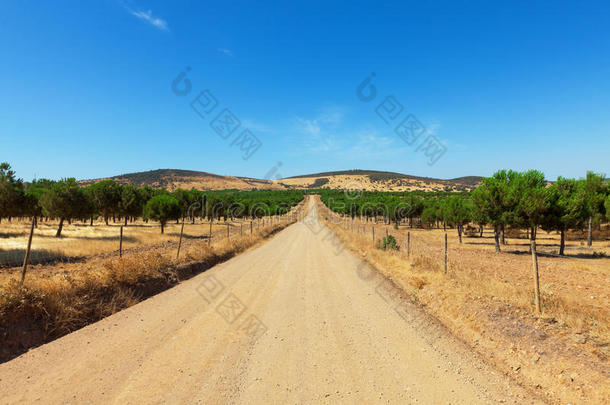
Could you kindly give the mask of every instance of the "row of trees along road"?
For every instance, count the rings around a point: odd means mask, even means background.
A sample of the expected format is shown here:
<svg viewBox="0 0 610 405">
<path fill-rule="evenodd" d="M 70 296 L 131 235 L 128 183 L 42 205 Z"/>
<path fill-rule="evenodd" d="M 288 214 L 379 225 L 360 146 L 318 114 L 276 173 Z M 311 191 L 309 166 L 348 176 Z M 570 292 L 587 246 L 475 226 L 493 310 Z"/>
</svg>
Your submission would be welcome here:
<svg viewBox="0 0 610 405">
<path fill-rule="evenodd" d="M 433 192 L 364 192 L 356 196 L 336 190 L 317 190 L 322 196 L 322 201 L 335 212 L 353 217 L 358 215 L 367 219 L 383 216 L 384 223 L 398 223 L 407 218 L 411 227 L 416 221 L 421 227 L 448 226 L 457 229 L 460 244 L 465 226 L 472 224 L 478 225 L 481 237 L 485 226 L 492 226 L 494 233 L 495 247 L 498 253 L 505 242 L 505 232 L 507 228 L 527 230 L 530 239 L 535 239 L 537 230 L 556 231 L 560 234 L 559 254 L 564 255 L 566 231 L 586 229 L 588 246 L 592 246 L 592 233 L 594 226 L 599 226 L 610 218 L 610 187 L 603 174 L 588 172 L 585 178 L 576 180 L 560 177 L 554 182 L 546 181 L 542 172 L 535 170 L 520 172 L 509 170 L 501 170 L 484 179 L 479 186 L 471 192 L 461 193 Z"/>
<path fill-rule="evenodd" d="M 146 221 L 153 220 L 160 222 L 162 234 L 168 221 L 188 217 L 193 223 L 196 217 L 214 220 L 265 216 L 283 214 L 287 212 L 303 198 L 303 191 L 240 191 L 234 190 L 214 191 L 186 190 L 180 189 L 170 192 L 164 189 L 154 189 L 148 186 L 138 187 L 128 184 L 121 184 L 111 180 L 104 180 L 85 186 L 79 185 L 74 178 L 63 179 L 59 181 L 41 179 L 26 183 L 17 177 L 8 163 L 0 163 L 0 221 L 17 217 L 32 217 L 36 223 L 39 219 L 52 218 L 59 220 L 56 236 L 60 238 L 65 221 L 69 223 L 74 220 L 89 221 L 92 227 L 95 219 L 102 218 L 107 226 L 111 221 L 124 221 L 124 225 L 141 217 Z"/>
<path fill-rule="evenodd" d="M 565 247 L 565 233 L 570 229 L 587 229 L 587 245 L 592 246 L 592 233 L 594 223 L 598 225 L 610 218 L 610 190 L 603 174 L 588 172 L 584 179 L 577 180 L 560 177 L 549 185 L 540 171 L 534 170 L 523 172 L 502 170 L 483 180 L 482 184 L 473 191 L 471 197 L 474 208 L 473 217 L 481 223 L 488 223 L 494 227 L 496 251 L 500 251 L 500 243 L 504 243 L 504 231 L 507 226 L 515 228 L 528 229 L 531 240 L 535 240 L 537 229 L 541 228 L 547 231 L 558 231 L 560 235 L 560 246 L 559 253 L 563 256 Z"/>
</svg>

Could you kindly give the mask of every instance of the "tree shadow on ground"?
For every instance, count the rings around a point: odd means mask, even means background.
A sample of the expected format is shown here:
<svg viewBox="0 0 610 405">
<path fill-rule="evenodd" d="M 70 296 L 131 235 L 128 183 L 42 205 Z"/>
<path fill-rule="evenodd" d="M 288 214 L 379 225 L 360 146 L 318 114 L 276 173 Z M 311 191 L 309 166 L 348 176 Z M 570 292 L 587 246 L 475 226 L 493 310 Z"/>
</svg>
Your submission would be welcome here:
<svg viewBox="0 0 610 405">
<path fill-rule="evenodd" d="M 563 256 L 554 253 L 539 251 L 537 251 L 537 256 L 541 257 L 558 258 L 564 258 L 568 259 L 572 258 L 585 259 L 600 259 L 609 258 L 603 253 L 593 252 L 589 253 L 563 254 Z M 502 252 L 519 256 L 530 256 L 531 252 L 528 250 L 505 250 Z M 548 245 L 536 245 L 539 246 L 550 246 Z"/>
<path fill-rule="evenodd" d="M 183 241 L 184 239 L 193 240 L 199 240 L 208 239 L 208 235 L 191 235 L 183 234 Z M 178 239 L 179 239 L 181 233 L 177 232 L 173 232 L 171 233 L 166 233 L 163 235 L 174 237 Z"/>
<path fill-rule="evenodd" d="M 40 264 L 44 264 L 60 262 L 77 262 L 85 260 L 83 256 L 69 256 L 62 253 L 45 249 L 32 249 L 30 253 L 29 264 L 33 265 Z M 25 255 L 25 249 L 0 249 L 0 267 L 12 267 L 21 266 L 23 263 Z"/>
</svg>

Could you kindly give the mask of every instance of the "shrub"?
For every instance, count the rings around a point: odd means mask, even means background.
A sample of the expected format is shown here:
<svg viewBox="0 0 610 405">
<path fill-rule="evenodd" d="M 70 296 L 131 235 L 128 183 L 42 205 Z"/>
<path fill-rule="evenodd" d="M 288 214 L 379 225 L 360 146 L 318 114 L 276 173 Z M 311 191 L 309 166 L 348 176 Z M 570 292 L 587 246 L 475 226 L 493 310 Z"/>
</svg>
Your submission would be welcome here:
<svg viewBox="0 0 610 405">
<path fill-rule="evenodd" d="M 383 250 L 399 250 L 399 247 L 396 240 L 392 235 L 388 235 L 388 236 L 383 238 L 380 243 L 379 248 Z"/>
</svg>

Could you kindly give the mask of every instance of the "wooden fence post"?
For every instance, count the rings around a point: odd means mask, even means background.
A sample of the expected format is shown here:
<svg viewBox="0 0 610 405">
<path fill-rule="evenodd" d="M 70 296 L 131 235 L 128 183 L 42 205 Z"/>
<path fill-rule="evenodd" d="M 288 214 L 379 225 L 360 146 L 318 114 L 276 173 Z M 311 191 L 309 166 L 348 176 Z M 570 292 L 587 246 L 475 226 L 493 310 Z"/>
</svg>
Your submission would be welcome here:
<svg viewBox="0 0 610 405">
<path fill-rule="evenodd" d="M 244 224 L 240 223 L 240 236 L 243 236 L 243 225 Z"/>
<path fill-rule="evenodd" d="M 447 252 L 448 248 L 447 237 L 447 233 L 445 233 L 444 238 L 444 271 L 446 275 L 447 273 Z"/>
<path fill-rule="evenodd" d="M 537 313 L 539 314 L 542 312 L 541 305 L 540 291 L 539 282 L 539 278 L 538 265 L 536 249 L 536 243 L 534 239 L 531 240 L 532 263 L 534 275 L 535 293 L 535 305 Z"/>
<path fill-rule="evenodd" d="M 120 235 L 119 252 L 119 257 L 122 258 L 122 254 L 123 238 L 123 226 L 121 226 L 120 229 Z"/>
<path fill-rule="evenodd" d="M 227 240 L 231 239 L 230 238 L 230 233 L 229 222 L 226 223 L 227 227 Z"/>
<path fill-rule="evenodd" d="M 410 257 L 410 231 L 408 231 L 407 236 L 407 256 Z"/>
<path fill-rule="evenodd" d="M 23 284 L 24 282 L 27 269 L 31 250 L 31 245 L 33 237 L 34 229 L 36 221 L 36 217 L 34 216 L 32 220 L 32 222 L 25 255 L 21 274 L 21 279 L 20 283 Z"/>
<path fill-rule="evenodd" d="M 183 218 L 181 228 L 180 236 L 179 238 L 179 242 L 178 246 L 176 259 L 180 258 L 179 257 L 183 235 L 184 225 L 184 216 Z"/>
<path fill-rule="evenodd" d="M 372 226 L 372 239 L 374 245 L 375 242 L 375 237 L 374 226 Z"/>
<path fill-rule="evenodd" d="M 210 244 L 211 246 L 212 232 L 212 228 L 213 218 L 211 218 L 210 221 L 209 231 L 208 244 Z"/>
<path fill-rule="evenodd" d="M 252 236 L 253 230 L 253 222 L 251 219 L 250 226 L 250 233 Z"/>
</svg>

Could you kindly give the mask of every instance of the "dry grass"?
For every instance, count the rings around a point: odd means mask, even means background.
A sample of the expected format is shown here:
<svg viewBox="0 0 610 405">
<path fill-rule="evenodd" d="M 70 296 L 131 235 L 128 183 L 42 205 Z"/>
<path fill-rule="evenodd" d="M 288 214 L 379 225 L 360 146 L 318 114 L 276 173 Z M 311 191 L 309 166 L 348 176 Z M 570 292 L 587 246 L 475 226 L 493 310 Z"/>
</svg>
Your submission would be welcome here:
<svg viewBox="0 0 610 405">
<path fill-rule="evenodd" d="M 356 251 L 381 272 L 392 279 L 456 334 L 502 370 L 513 375 L 531 388 L 546 392 L 553 403 L 558 400 L 579 403 L 607 403 L 610 393 L 608 386 L 610 347 L 610 259 L 592 255 L 595 251 L 609 254 L 610 242 L 597 240 L 592 249 L 587 249 L 577 241 L 570 242 L 567 250 L 568 258 L 541 256 L 539 262 L 544 314 L 536 317 L 533 310 L 533 289 L 531 257 L 525 240 L 509 240 L 502 254 L 495 254 L 491 235 L 481 238 L 464 238 L 464 243 L 459 246 L 456 230 L 449 230 L 449 267 L 446 276 L 443 270 L 443 230 L 412 230 L 402 226 L 397 230 L 390 226 L 387 231 L 397 239 L 401 249 L 397 251 L 383 251 L 376 248 L 371 237 L 371 224 L 356 223 L 354 229 L 319 203 L 321 216 L 334 219 L 326 222 L 346 245 Z M 556 248 L 557 236 L 540 233 L 541 250 L 551 254 Z M 375 231 L 378 237 L 385 235 L 385 226 L 378 224 Z M 411 255 L 406 250 L 407 232 L 411 233 Z"/>
<path fill-rule="evenodd" d="M 5 360 L 30 348 L 68 333 L 134 304 L 147 297 L 169 288 L 180 280 L 228 259 L 248 249 L 292 223 L 292 215 L 288 215 L 285 220 L 256 227 L 253 232 L 235 233 L 230 238 L 226 238 L 226 224 L 223 233 L 214 235 L 211 242 L 195 238 L 183 241 L 180 258 L 176 259 L 177 241 L 159 246 L 146 246 L 126 252 L 121 259 L 115 254 L 93 255 L 80 262 L 59 263 L 34 266 L 28 273 L 25 285 L 20 285 L 17 281 L 19 273 L 16 269 L 6 269 L 0 272 L 0 341 L 0 361 Z M 303 203 L 294 209 L 303 210 Z"/>
<path fill-rule="evenodd" d="M 57 221 L 41 222 L 35 231 L 32 245 L 31 264 L 54 262 L 79 261 L 95 255 L 117 252 L 119 247 L 120 223 L 106 225 L 102 222 L 95 222 L 93 226 L 81 223 L 65 224 L 61 238 L 56 238 Z M 165 233 L 161 235 L 158 223 L 152 222 L 146 223 L 140 220 L 123 227 L 123 250 L 128 251 L 145 247 L 157 247 L 176 242 L 179 238 L 181 225 L 174 222 L 166 225 Z M 0 226 L 0 268 L 18 266 L 22 264 L 30 226 L 29 221 L 21 220 L 14 220 L 10 223 L 4 221 Z M 209 222 L 198 221 L 194 224 L 185 223 L 183 239 L 199 241 L 207 239 L 210 231 Z M 242 220 L 229 221 L 229 232 L 233 236 L 249 232 L 250 221 Z M 212 229 L 213 237 L 225 237 L 227 232 L 227 226 L 224 222 L 213 222 Z M 267 223 L 271 220 L 267 217 L 264 221 L 256 220 L 254 226 L 258 227 L 263 226 L 263 222 Z"/>
</svg>

